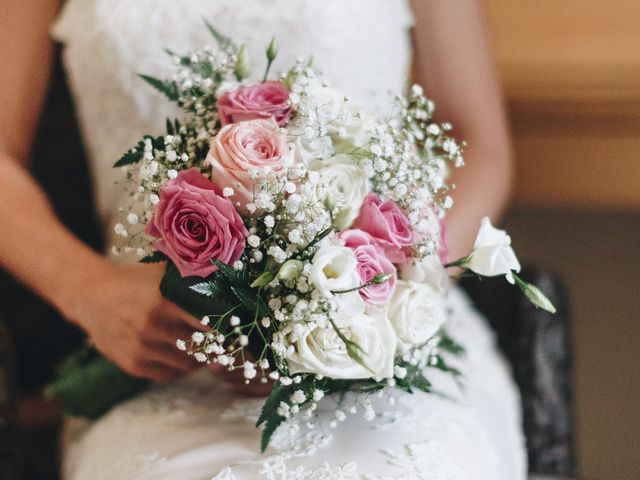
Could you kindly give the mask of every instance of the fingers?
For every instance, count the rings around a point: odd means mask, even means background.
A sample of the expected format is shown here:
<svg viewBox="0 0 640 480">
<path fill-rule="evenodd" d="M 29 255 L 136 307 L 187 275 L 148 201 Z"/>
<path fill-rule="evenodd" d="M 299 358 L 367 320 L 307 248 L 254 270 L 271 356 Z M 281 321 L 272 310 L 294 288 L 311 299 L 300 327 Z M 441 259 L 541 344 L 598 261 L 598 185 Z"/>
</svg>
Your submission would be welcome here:
<svg viewBox="0 0 640 480">
<path fill-rule="evenodd" d="M 192 357 L 183 352 L 176 349 L 175 345 L 171 346 L 162 344 L 157 344 L 153 350 L 149 352 L 148 361 L 159 365 L 163 365 L 182 374 L 187 373 L 199 368 L 203 365 L 199 363 Z"/>
<path fill-rule="evenodd" d="M 178 320 L 182 322 L 194 331 L 208 331 L 209 327 L 201 323 L 201 319 L 197 318 L 175 305 L 166 301 L 167 307 L 163 309 L 163 318 L 173 320 L 173 321 Z"/>
<path fill-rule="evenodd" d="M 161 364 L 153 362 L 147 362 L 139 370 L 139 372 L 135 372 L 134 374 L 148 379 L 157 382 L 165 383 L 177 380 L 179 377 L 183 376 L 184 372 L 169 367 L 165 364 Z"/>
<path fill-rule="evenodd" d="M 188 341 L 191 337 L 194 331 L 190 326 L 184 324 L 181 320 L 174 318 L 170 319 L 165 319 L 148 332 L 146 336 L 151 343 L 160 343 L 171 348 L 175 351 L 176 349 L 176 340 L 180 339 Z"/>
</svg>

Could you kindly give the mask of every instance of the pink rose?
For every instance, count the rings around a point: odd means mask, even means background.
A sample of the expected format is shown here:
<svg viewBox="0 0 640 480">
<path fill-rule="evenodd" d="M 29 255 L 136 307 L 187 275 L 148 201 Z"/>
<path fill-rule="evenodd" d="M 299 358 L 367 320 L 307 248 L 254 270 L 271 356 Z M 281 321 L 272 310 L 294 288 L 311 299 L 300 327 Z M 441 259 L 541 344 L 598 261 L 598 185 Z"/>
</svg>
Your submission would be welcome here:
<svg viewBox="0 0 640 480">
<path fill-rule="evenodd" d="M 386 282 L 361 289 L 359 292 L 364 301 L 370 304 L 380 305 L 385 303 L 395 291 L 397 281 L 396 270 L 394 266 L 386 256 L 384 251 L 369 234 L 361 230 L 346 230 L 339 234 L 340 238 L 344 241 L 346 247 L 351 248 L 355 253 L 358 264 L 357 268 L 360 276 L 361 283 L 365 284 L 371 281 L 376 276 L 382 274 L 393 274 Z"/>
<path fill-rule="evenodd" d="M 234 90 L 225 92 L 218 100 L 216 104 L 222 126 L 233 123 L 256 119 L 265 119 L 273 117 L 279 126 L 284 126 L 287 122 L 292 111 L 288 101 L 289 97 L 289 91 L 282 83 L 275 81 L 269 81 L 249 86 L 241 86 Z"/>
<path fill-rule="evenodd" d="M 159 239 L 154 244 L 155 248 L 168 256 L 178 269 L 183 277 L 190 276 L 206 277 L 218 269 L 210 262 L 213 258 L 230 265 L 240 258 L 245 248 L 245 239 L 248 233 L 242 220 L 229 200 L 221 196 L 218 188 L 194 168 L 179 173 L 176 179 L 172 180 L 160 190 L 160 201 L 146 229 L 146 233 Z"/>
<path fill-rule="evenodd" d="M 293 153 L 292 148 L 281 133 L 274 119 L 251 120 L 235 124 L 230 124 L 222 128 L 212 140 L 210 150 L 204 163 L 212 167 L 212 181 L 221 189 L 228 187 L 232 188 L 234 192 L 231 198 L 241 213 L 245 214 L 249 213 L 245 205 L 253 201 L 255 193 L 253 176 L 267 172 L 273 174 L 284 173 L 287 166 L 293 163 Z"/>
<path fill-rule="evenodd" d="M 408 219 L 393 200 L 387 200 L 382 203 L 376 193 L 369 193 L 365 199 L 359 215 L 353 223 L 353 227 L 365 231 L 373 237 L 376 244 L 382 247 L 389 259 L 395 263 L 405 263 L 409 256 L 408 248 L 416 244 L 416 236 Z"/>
</svg>

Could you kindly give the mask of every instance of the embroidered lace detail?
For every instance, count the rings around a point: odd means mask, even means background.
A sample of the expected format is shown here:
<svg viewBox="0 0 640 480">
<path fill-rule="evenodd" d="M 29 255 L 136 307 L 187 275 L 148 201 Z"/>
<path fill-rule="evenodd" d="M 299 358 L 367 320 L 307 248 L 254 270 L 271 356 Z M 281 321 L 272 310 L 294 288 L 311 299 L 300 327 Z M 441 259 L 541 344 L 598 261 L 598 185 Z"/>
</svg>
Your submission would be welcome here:
<svg viewBox="0 0 640 480">
<path fill-rule="evenodd" d="M 468 480 L 468 476 L 459 468 L 455 465 L 435 440 L 420 443 L 407 445 L 404 451 L 398 452 L 391 449 L 384 449 L 383 453 L 389 457 L 389 463 L 400 468 L 405 471 L 404 475 L 391 477 L 389 476 L 378 477 L 365 476 L 365 480 L 391 480 L 392 478 L 396 480 Z"/>
<path fill-rule="evenodd" d="M 259 472 L 265 480 L 358 480 L 362 478 L 357 471 L 357 465 L 353 462 L 338 466 L 326 464 L 319 468 L 310 470 L 300 466 L 293 469 L 288 469 L 283 459 L 277 459 L 268 464 Z M 236 480 L 236 477 L 229 467 L 224 469 L 211 480 Z"/>
<path fill-rule="evenodd" d="M 262 407 L 264 403 L 264 399 L 242 399 L 234 402 L 220 414 L 220 420 L 227 422 L 243 421 L 255 424 L 259 417 Z"/>
</svg>

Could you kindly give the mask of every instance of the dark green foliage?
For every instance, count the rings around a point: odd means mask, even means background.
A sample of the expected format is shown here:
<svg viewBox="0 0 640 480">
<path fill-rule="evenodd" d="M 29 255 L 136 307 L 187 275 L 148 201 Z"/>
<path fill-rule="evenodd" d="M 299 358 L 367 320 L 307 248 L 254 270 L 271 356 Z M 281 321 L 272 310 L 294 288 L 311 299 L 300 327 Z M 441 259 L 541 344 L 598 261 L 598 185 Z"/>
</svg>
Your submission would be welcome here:
<svg viewBox="0 0 640 480">
<path fill-rule="evenodd" d="M 142 159 L 143 152 L 137 148 L 134 148 L 123 155 L 114 165 L 114 167 L 123 167 L 129 165 L 134 164 L 138 162 Z"/>
<path fill-rule="evenodd" d="M 163 296 L 183 309 L 198 318 L 207 315 L 215 315 L 224 313 L 232 307 L 228 302 L 229 297 L 225 295 L 217 296 L 206 296 L 196 292 L 190 287 L 203 284 L 203 279 L 199 277 L 182 277 L 179 271 L 172 262 L 168 262 L 167 267 L 160 286 L 160 290 Z"/>
<path fill-rule="evenodd" d="M 174 125 L 172 124 L 171 120 L 167 118 L 166 121 L 166 126 L 167 134 L 170 135 L 174 135 L 175 133 Z"/>
<path fill-rule="evenodd" d="M 166 96 L 170 100 L 176 102 L 180 99 L 180 93 L 176 82 L 172 81 L 164 81 L 154 77 L 148 75 L 140 74 L 139 76 L 155 89 Z"/>
<path fill-rule="evenodd" d="M 150 140 L 154 149 L 164 149 L 164 136 L 154 137 L 150 135 L 144 135 L 144 139 L 140 141 L 137 145 L 125 153 L 114 165 L 114 167 L 122 167 L 138 163 L 143 157 L 145 145 L 145 140 Z"/>
<path fill-rule="evenodd" d="M 443 331 L 439 333 L 441 339 L 438 344 L 438 346 L 441 350 L 452 354 L 456 356 L 464 355 L 465 351 L 464 347 L 459 344 Z"/>
<path fill-rule="evenodd" d="M 168 257 L 163 253 L 159 251 L 154 251 L 154 252 L 140 260 L 140 263 L 146 263 L 146 264 L 163 262 L 168 260 Z"/>
<path fill-rule="evenodd" d="M 66 413 L 75 416 L 82 416 L 94 419 L 105 413 L 113 406 L 135 395 L 150 385 L 149 381 L 131 376 L 127 374 L 94 350 L 83 350 L 69 357 L 61 367 L 58 375 L 54 381 L 45 388 L 45 396 L 49 398 L 56 397 L 62 399 Z"/>
<path fill-rule="evenodd" d="M 437 369 L 450 374 L 456 377 L 460 376 L 461 372 L 457 369 L 448 365 L 444 359 L 438 355 L 437 360 L 434 364 L 430 364 L 430 366 Z"/>
<path fill-rule="evenodd" d="M 234 43 L 230 38 L 222 34 L 216 29 L 205 19 L 203 20 L 207 28 L 210 33 L 218 43 L 220 47 L 224 48 L 229 47 L 235 47 Z"/>
</svg>

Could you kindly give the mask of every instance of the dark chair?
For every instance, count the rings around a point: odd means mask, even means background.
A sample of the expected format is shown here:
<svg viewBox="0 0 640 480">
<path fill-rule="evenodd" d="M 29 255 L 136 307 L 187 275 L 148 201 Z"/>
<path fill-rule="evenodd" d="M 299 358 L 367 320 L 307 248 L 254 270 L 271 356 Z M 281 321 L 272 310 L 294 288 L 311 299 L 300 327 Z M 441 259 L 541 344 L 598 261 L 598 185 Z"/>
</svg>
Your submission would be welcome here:
<svg viewBox="0 0 640 480">
<path fill-rule="evenodd" d="M 478 307 L 489 319 L 497 332 L 500 346 L 511 364 L 522 393 L 525 428 L 528 444 L 530 471 L 534 473 L 570 476 L 573 472 L 571 424 L 571 357 L 569 321 L 565 291 L 554 276 L 529 269 L 522 276 L 540 286 L 559 308 L 557 316 L 551 316 L 532 307 L 518 291 L 502 280 L 465 281 L 464 285 Z M 7 285 L 7 279 L 0 276 L 0 286 L 3 292 L 12 291 L 0 299 L 0 480 L 32 480 L 55 479 L 57 425 L 45 425 L 34 434 L 27 435 L 19 427 L 16 414 L 16 391 L 36 391 L 53 375 L 50 367 L 66 353 L 76 348 L 82 340 L 81 333 L 58 318 L 54 312 L 15 284 Z M 95 218 L 86 167 L 70 100 L 59 63 L 55 69 L 53 85 L 50 92 L 35 153 L 35 172 L 52 198 L 58 214 L 84 241 L 100 249 L 100 231 Z M 34 344 L 29 332 L 37 328 L 46 330 L 45 345 Z M 76 172 L 72 180 L 55 175 L 55 171 Z M 32 468 L 37 464 L 45 465 L 45 471 Z"/>
<path fill-rule="evenodd" d="M 477 280 L 467 279 L 462 283 L 478 309 L 487 317 L 497 334 L 498 344 L 512 366 L 514 377 L 521 391 L 524 428 L 526 438 L 530 473 L 569 476 L 574 474 L 573 440 L 572 433 L 572 395 L 571 334 L 567 295 L 564 287 L 557 277 L 547 272 L 525 268 L 522 274 L 524 279 L 540 287 L 558 309 L 555 315 L 537 309 L 514 287 L 505 282 L 503 278 Z"/>
</svg>

